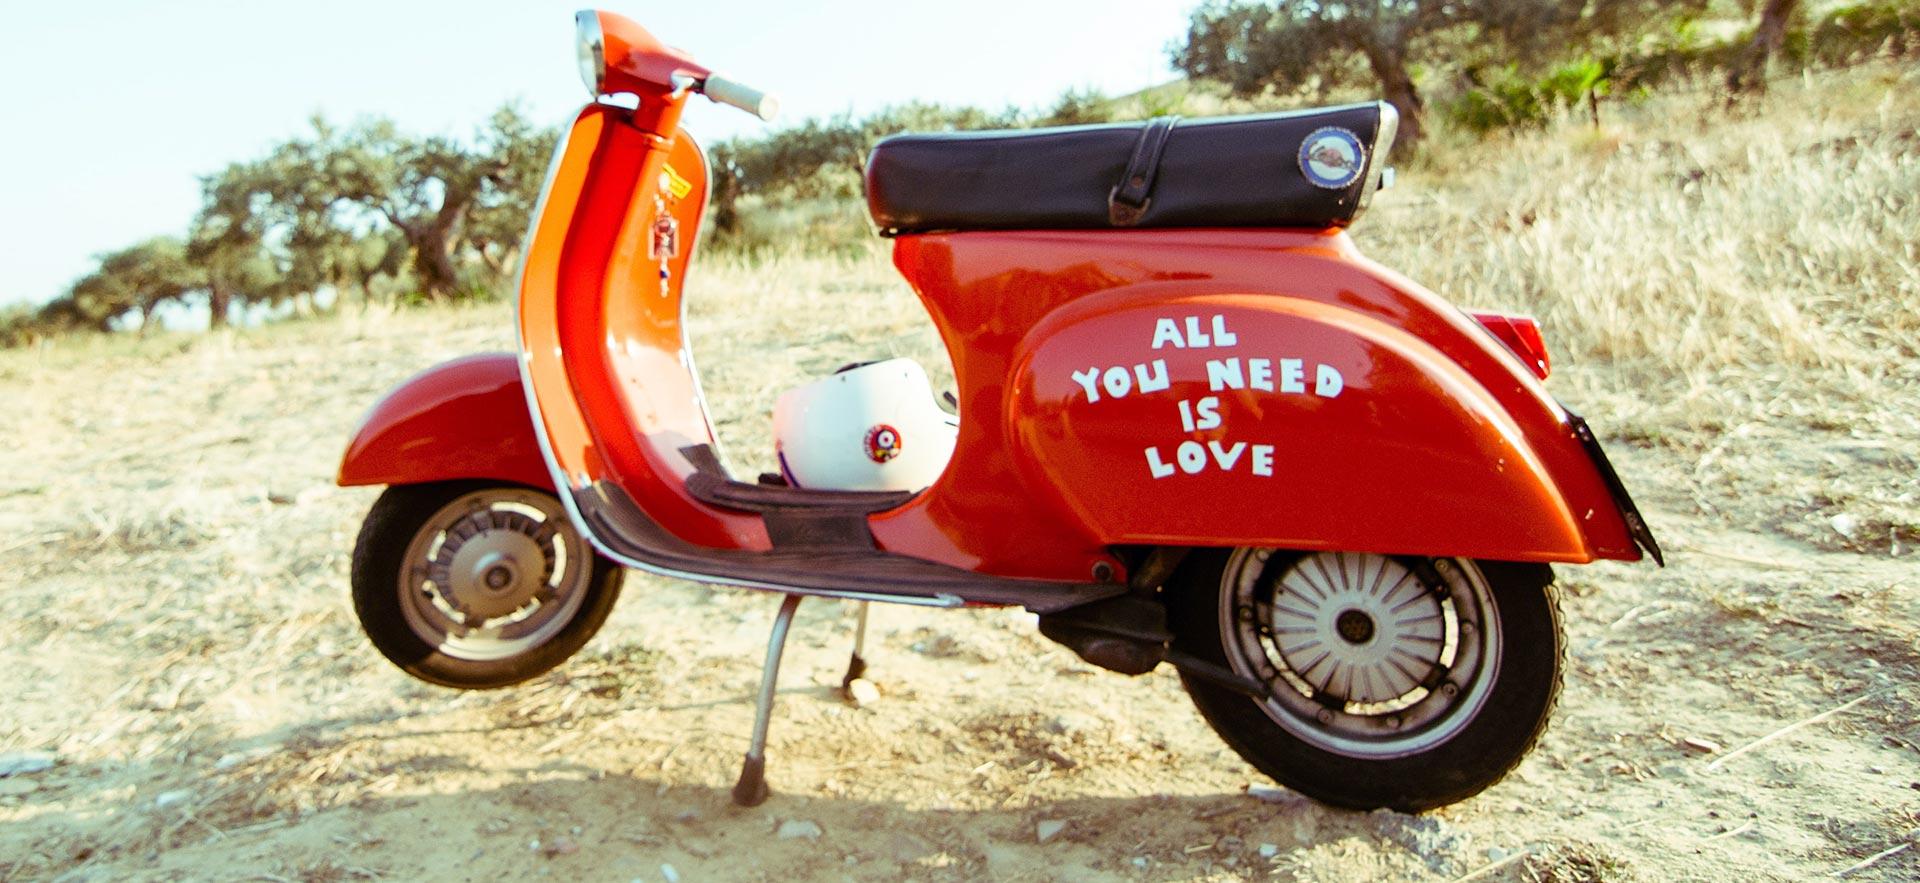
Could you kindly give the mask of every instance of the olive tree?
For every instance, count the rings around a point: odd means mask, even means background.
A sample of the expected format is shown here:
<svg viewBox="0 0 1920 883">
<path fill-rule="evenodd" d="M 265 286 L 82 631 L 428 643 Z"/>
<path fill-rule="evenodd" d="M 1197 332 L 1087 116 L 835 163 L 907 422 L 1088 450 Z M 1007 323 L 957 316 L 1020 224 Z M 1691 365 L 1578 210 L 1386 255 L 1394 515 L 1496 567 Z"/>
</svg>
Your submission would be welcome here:
<svg viewBox="0 0 1920 883">
<path fill-rule="evenodd" d="M 524 226 L 538 195 L 546 162 L 555 144 L 555 133 L 533 127 L 510 106 L 497 112 L 472 143 L 440 136 L 417 138 L 404 134 L 388 120 L 372 120 L 342 131 L 316 119 L 314 138 L 284 144 L 272 160 L 289 168 L 276 199 L 289 202 L 310 217 L 330 216 L 344 204 L 351 205 L 392 226 L 408 244 L 421 291 L 430 299 L 449 298 L 461 288 L 460 259 L 471 249 L 492 267 L 502 268 L 517 251 Z M 327 240 L 319 223 L 304 225 L 304 240 L 318 247 Z"/>
<path fill-rule="evenodd" d="M 1708 0 L 1274 0 L 1209 0 L 1192 13 L 1187 34 L 1170 49 L 1174 65 L 1191 77 L 1219 80 L 1240 95 L 1370 80 L 1401 115 L 1401 140 L 1416 144 L 1424 132 L 1425 102 L 1415 74 L 1418 64 L 1438 61 L 1445 48 L 1469 41 L 1516 61 L 1534 62 L 1587 41 L 1647 27 L 1649 23 L 1704 7 Z"/>
</svg>

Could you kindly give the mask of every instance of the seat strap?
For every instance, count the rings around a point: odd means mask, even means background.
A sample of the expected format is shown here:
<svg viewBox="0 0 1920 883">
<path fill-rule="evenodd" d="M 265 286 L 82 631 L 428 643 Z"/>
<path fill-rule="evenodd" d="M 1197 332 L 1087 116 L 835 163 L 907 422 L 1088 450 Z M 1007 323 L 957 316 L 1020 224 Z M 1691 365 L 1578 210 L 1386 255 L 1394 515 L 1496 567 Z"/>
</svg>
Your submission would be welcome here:
<svg viewBox="0 0 1920 883">
<path fill-rule="evenodd" d="M 1160 161 L 1170 134 L 1181 117 L 1173 115 L 1153 118 L 1146 123 L 1137 139 L 1128 164 L 1122 178 L 1109 193 L 1109 220 L 1114 227 L 1136 226 L 1151 206 L 1151 194 Z"/>
</svg>

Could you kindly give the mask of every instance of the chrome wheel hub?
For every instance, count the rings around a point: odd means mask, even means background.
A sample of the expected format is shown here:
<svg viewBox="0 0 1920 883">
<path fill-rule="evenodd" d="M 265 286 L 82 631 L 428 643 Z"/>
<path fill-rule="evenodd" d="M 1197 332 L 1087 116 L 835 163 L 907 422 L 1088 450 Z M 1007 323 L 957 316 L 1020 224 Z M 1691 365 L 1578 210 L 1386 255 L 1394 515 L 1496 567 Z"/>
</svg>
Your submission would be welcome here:
<svg viewBox="0 0 1920 883">
<path fill-rule="evenodd" d="M 1380 758 L 1407 755 L 1443 742 L 1464 727 L 1482 707 L 1499 662 L 1499 636 L 1487 634 L 1486 624 L 1495 622 L 1491 592 L 1471 561 L 1444 559 L 1432 560 L 1333 552 L 1284 557 L 1268 551 L 1247 549 L 1234 553 L 1222 577 L 1222 628 L 1230 664 L 1235 671 L 1265 683 L 1273 696 L 1260 704 L 1267 715 L 1291 733 L 1326 750 L 1354 757 Z"/>
<path fill-rule="evenodd" d="M 493 488 L 464 495 L 443 507 L 425 522 L 407 550 L 398 585 L 403 616 L 417 636 L 447 655 L 470 660 L 496 660 L 523 653 L 547 641 L 565 627 L 582 605 L 593 558 L 557 501 L 547 495 L 515 488 Z"/>
<path fill-rule="evenodd" d="M 448 604 L 470 618 L 485 621 L 509 615 L 534 599 L 546 585 L 552 538 L 539 522 L 521 513 L 484 510 L 469 517 L 450 531 L 429 570 L 429 579 L 440 588 Z"/>
</svg>

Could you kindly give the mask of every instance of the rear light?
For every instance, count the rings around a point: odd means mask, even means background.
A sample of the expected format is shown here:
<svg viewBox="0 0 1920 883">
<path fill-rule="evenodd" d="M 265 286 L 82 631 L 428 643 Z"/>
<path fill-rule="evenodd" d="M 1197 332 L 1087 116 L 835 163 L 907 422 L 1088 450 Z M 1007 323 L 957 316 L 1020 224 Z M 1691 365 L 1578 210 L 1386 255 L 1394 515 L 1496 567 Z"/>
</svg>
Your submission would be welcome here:
<svg viewBox="0 0 1920 883">
<path fill-rule="evenodd" d="M 1487 312 L 1474 312 L 1469 314 L 1502 342 L 1538 377 L 1544 380 L 1549 376 L 1551 369 L 1551 359 L 1537 322 L 1533 317 Z"/>
</svg>

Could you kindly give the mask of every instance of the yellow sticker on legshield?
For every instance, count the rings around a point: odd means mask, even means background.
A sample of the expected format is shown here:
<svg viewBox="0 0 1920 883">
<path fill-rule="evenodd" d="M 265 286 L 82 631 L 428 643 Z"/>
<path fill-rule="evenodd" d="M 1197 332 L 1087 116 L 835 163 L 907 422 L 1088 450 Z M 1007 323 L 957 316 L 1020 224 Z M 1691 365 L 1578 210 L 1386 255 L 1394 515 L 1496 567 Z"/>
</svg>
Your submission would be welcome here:
<svg viewBox="0 0 1920 883">
<path fill-rule="evenodd" d="M 665 186 L 675 199 L 683 199 L 691 192 L 692 184 L 678 173 L 671 165 L 667 164 L 664 168 Z"/>
</svg>

